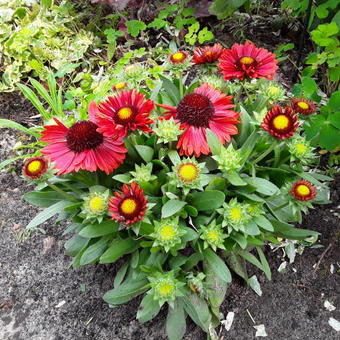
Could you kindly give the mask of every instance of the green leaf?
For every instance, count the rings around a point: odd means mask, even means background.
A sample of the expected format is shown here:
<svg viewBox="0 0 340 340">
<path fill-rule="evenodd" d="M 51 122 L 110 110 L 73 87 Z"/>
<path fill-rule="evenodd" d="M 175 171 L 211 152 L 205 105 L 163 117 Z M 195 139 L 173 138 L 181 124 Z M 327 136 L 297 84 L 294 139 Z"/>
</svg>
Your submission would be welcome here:
<svg viewBox="0 0 340 340">
<path fill-rule="evenodd" d="M 33 191 L 31 192 L 25 193 L 22 198 L 29 203 L 35 206 L 42 207 L 48 207 L 62 200 L 63 200 L 64 197 L 54 191 L 50 191 L 42 192 L 44 191 L 39 192 Z"/>
<path fill-rule="evenodd" d="M 263 216 L 261 215 L 259 216 L 254 218 L 255 223 L 256 222 L 258 226 L 268 231 L 274 231 L 274 229 L 270 221 Z"/>
<path fill-rule="evenodd" d="M 77 253 L 87 245 L 89 241 L 89 239 L 84 238 L 77 234 L 74 235 L 74 236 L 67 241 L 66 241 L 64 245 L 65 249 L 65 254 L 68 255 L 74 256 L 78 254 Z"/>
<path fill-rule="evenodd" d="M 204 27 L 203 29 L 199 31 L 198 36 L 198 41 L 201 45 L 202 44 L 207 41 L 214 39 L 214 34 L 210 31 L 209 31 L 207 27 Z"/>
<path fill-rule="evenodd" d="M 112 305 L 119 305 L 127 302 L 137 296 L 145 292 L 148 288 L 148 280 L 144 279 L 139 280 L 134 280 L 130 282 L 121 285 L 111 290 L 104 294 L 103 299 L 108 303 Z"/>
<path fill-rule="evenodd" d="M 40 133 L 33 131 L 32 130 L 25 127 L 20 124 L 10 120 L 4 119 L 0 119 L 0 128 L 7 128 L 19 130 L 23 132 L 31 135 L 37 138 L 40 138 Z"/>
<path fill-rule="evenodd" d="M 310 96 L 317 91 L 318 86 L 317 85 L 314 79 L 313 79 L 309 77 L 302 77 L 301 83 L 302 83 L 304 93 L 308 96 Z"/>
<path fill-rule="evenodd" d="M 167 21 L 159 18 L 155 18 L 152 22 L 148 24 L 149 29 L 151 27 L 152 27 L 158 30 L 159 30 L 167 25 L 168 23 Z"/>
<path fill-rule="evenodd" d="M 329 115 L 329 118 L 328 118 L 332 125 L 338 129 L 340 129 L 340 111 L 338 111 L 333 114 Z M 340 104 L 340 97 L 339 99 L 339 106 Z"/>
<path fill-rule="evenodd" d="M 131 177 L 130 175 L 126 174 L 119 174 L 117 175 L 116 175 L 112 177 L 113 179 L 122 183 L 126 183 L 124 184 L 130 183 Z"/>
<path fill-rule="evenodd" d="M 168 312 L 166 322 L 166 332 L 169 339 L 170 340 L 181 340 L 183 337 L 186 331 L 186 315 L 184 309 L 184 304 L 182 299 L 176 299 L 174 303 L 174 307 L 173 309 L 170 305 L 168 308 Z"/>
<path fill-rule="evenodd" d="M 213 155 L 219 155 L 221 152 L 222 145 L 220 141 L 216 135 L 209 129 L 207 129 L 206 133 L 207 137 L 207 141 L 211 151 Z"/>
<path fill-rule="evenodd" d="M 245 249 L 246 248 L 248 244 L 247 243 L 247 239 L 242 235 L 238 233 L 236 233 L 231 235 L 231 238 L 237 242 L 242 249 Z"/>
<path fill-rule="evenodd" d="M 163 205 L 162 210 L 162 214 L 161 212 L 162 218 L 166 218 L 171 216 L 175 214 L 181 210 L 187 203 L 183 201 L 175 200 L 169 200 Z"/>
<path fill-rule="evenodd" d="M 143 160 L 147 163 L 148 163 L 152 160 L 154 153 L 154 149 L 148 146 L 142 145 L 135 145 L 135 147 L 137 151 Z"/>
<path fill-rule="evenodd" d="M 223 192 L 215 190 L 207 190 L 203 192 L 197 192 L 192 195 L 190 202 L 190 204 L 200 211 L 214 210 L 218 208 L 223 204 L 225 200 L 225 196 Z"/>
<path fill-rule="evenodd" d="M 181 160 L 176 150 L 170 150 L 167 155 L 168 155 L 169 158 L 173 164 L 174 165 L 178 164 Z"/>
<path fill-rule="evenodd" d="M 332 36 L 338 33 L 339 29 L 336 23 L 334 22 L 330 22 L 332 23 L 321 24 L 314 30 L 311 33 L 312 40 L 317 44 L 321 46 L 337 45 L 338 43 L 338 39 Z"/>
<path fill-rule="evenodd" d="M 319 235 L 319 233 L 311 230 L 303 229 L 296 228 L 291 225 L 287 223 L 276 220 L 270 220 L 274 228 L 275 233 L 279 236 L 285 238 L 291 239 L 302 240 L 308 237 L 316 235 Z"/>
<path fill-rule="evenodd" d="M 224 19 L 228 17 L 236 10 L 242 6 L 248 0 L 215 0 L 209 10 L 210 13 L 217 16 L 218 19 Z"/>
<path fill-rule="evenodd" d="M 52 205 L 45 209 L 33 218 L 30 222 L 26 227 L 26 229 L 33 229 L 37 226 L 43 223 L 55 215 L 62 212 L 65 208 L 74 204 L 74 202 L 71 202 L 64 200 L 56 203 Z"/>
<path fill-rule="evenodd" d="M 231 269 L 238 275 L 247 281 L 248 280 L 248 276 L 246 266 L 245 260 L 240 256 L 237 254 L 233 252 L 230 252 L 228 255 L 226 260 Z"/>
<path fill-rule="evenodd" d="M 91 224 L 84 227 L 79 233 L 80 236 L 87 238 L 93 238 L 106 235 L 111 234 L 117 231 L 118 231 L 118 223 L 111 220 L 109 220 L 99 224 Z"/>
<path fill-rule="evenodd" d="M 114 280 L 114 288 L 118 288 L 116 287 L 120 286 L 124 279 L 126 274 L 129 267 L 129 262 L 125 262 L 121 267 L 117 273 Z"/>
<path fill-rule="evenodd" d="M 173 104 L 177 106 L 181 99 L 180 93 L 178 88 L 174 85 L 174 83 L 169 80 L 170 79 L 164 77 L 161 75 L 159 75 L 159 76 L 163 83 L 163 87 L 171 100 Z"/>
<path fill-rule="evenodd" d="M 327 105 L 328 106 L 335 111 L 339 109 L 340 103 L 340 90 L 337 91 L 332 93 L 332 94 Z"/>
<path fill-rule="evenodd" d="M 224 282 L 227 283 L 231 282 L 231 275 L 229 270 L 227 266 L 221 258 L 214 252 L 209 248 L 203 251 L 204 260 L 212 271 Z"/>
<path fill-rule="evenodd" d="M 127 254 L 133 253 L 139 246 L 139 242 L 135 240 L 130 237 L 129 237 L 125 239 L 114 239 L 109 246 L 109 247 L 105 252 L 100 258 L 99 262 L 103 264 L 104 263 L 112 263 L 114 262 L 124 255 Z"/>
<path fill-rule="evenodd" d="M 131 36 L 136 37 L 140 34 L 140 32 L 146 29 L 147 27 L 147 26 L 144 22 L 137 20 L 130 20 L 125 22 L 128 32 Z"/>
<path fill-rule="evenodd" d="M 276 194 L 281 191 L 278 187 L 269 181 L 265 179 L 257 177 L 249 177 L 247 178 L 243 178 L 244 181 L 251 185 L 255 187 L 255 191 L 256 191 L 265 195 L 271 196 Z"/>
<path fill-rule="evenodd" d="M 268 280 L 271 280 L 271 272 L 270 267 L 264 254 L 263 251 L 260 247 L 256 247 L 260 260 L 262 264 L 262 269 L 266 276 Z"/>
<path fill-rule="evenodd" d="M 332 151 L 336 149 L 340 144 L 340 131 L 333 126 L 329 124 L 326 124 L 321 127 L 320 132 L 320 138 L 319 143 L 321 147 L 327 149 L 328 151 Z"/>
<path fill-rule="evenodd" d="M 153 295 L 151 294 L 146 294 L 142 300 L 137 313 L 137 318 L 139 322 L 143 323 L 149 321 L 155 317 L 159 312 L 161 307 L 158 301 L 154 299 Z"/>
<path fill-rule="evenodd" d="M 235 186 L 244 186 L 248 184 L 244 181 L 242 179 L 237 172 L 234 171 L 227 173 L 226 177 L 231 184 Z"/>
<path fill-rule="evenodd" d="M 248 235 L 257 235 L 261 234 L 260 230 L 259 229 L 255 223 L 256 222 L 251 221 L 244 225 L 244 232 Z"/>
<path fill-rule="evenodd" d="M 109 239 L 108 236 L 104 236 L 95 243 L 89 246 L 82 255 L 80 259 L 80 265 L 82 266 L 87 264 L 94 263 L 103 253 L 107 248 L 108 244 L 107 244 Z"/>
</svg>

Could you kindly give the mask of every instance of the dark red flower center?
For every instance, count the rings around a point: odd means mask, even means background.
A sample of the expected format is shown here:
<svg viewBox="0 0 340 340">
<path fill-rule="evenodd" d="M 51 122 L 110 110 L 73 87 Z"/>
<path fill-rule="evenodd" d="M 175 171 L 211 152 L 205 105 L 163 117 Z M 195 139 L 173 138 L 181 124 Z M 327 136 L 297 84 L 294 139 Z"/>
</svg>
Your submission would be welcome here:
<svg viewBox="0 0 340 340">
<path fill-rule="evenodd" d="M 80 153 L 84 151 L 89 149 L 93 149 L 102 144 L 104 139 L 102 134 L 96 131 L 98 127 L 95 123 L 88 121 L 81 121 L 76 123 L 71 127 L 69 129 L 66 136 L 67 146 L 68 144 L 69 149 L 77 153 Z"/>
<path fill-rule="evenodd" d="M 192 126 L 199 127 L 209 127 L 209 123 L 215 111 L 212 103 L 209 98 L 201 94 L 193 93 L 185 96 L 180 102 L 177 108 L 177 114 L 176 118 L 180 120 L 181 123 L 185 123 Z"/>
</svg>

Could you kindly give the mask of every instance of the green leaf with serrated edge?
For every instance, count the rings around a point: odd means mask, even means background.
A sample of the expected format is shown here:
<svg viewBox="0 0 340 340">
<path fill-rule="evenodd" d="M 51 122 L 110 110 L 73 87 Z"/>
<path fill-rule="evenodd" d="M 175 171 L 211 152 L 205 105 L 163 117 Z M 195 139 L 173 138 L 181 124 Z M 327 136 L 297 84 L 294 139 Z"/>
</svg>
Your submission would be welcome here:
<svg viewBox="0 0 340 340">
<path fill-rule="evenodd" d="M 232 185 L 237 186 L 246 186 L 247 184 L 246 182 L 242 180 L 242 179 L 237 172 L 233 171 L 231 172 L 229 172 L 226 176 L 227 179 Z"/>
<path fill-rule="evenodd" d="M 145 162 L 148 163 L 152 160 L 154 153 L 154 149 L 148 146 L 142 145 L 135 145 L 135 147 L 138 153 Z"/>
<path fill-rule="evenodd" d="M 84 227 L 79 233 L 80 236 L 87 238 L 93 238 L 105 235 L 111 234 L 118 231 L 118 223 L 114 221 L 110 220 L 98 224 L 90 224 Z"/>
<path fill-rule="evenodd" d="M 271 196 L 276 194 L 280 192 L 280 190 L 276 185 L 269 181 L 265 179 L 257 177 L 250 177 L 246 178 L 243 178 L 244 181 L 253 186 L 257 189 L 254 190 L 265 195 Z"/>
<path fill-rule="evenodd" d="M 124 279 L 126 275 L 127 271 L 129 268 L 129 262 L 125 262 L 121 267 L 117 273 L 114 280 L 114 288 L 118 288 L 120 286 Z"/>
<path fill-rule="evenodd" d="M 167 317 L 166 322 L 166 332 L 169 339 L 170 340 L 181 340 L 183 337 L 186 331 L 186 314 L 184 310 L 184 304 L 182 299 L 176 299 L 174 302 L 174 307 L 169 306 L 168 309 Z"/>
<path fill-rule="evenodd" d="M 270 267 L 264 254 L 263 251 L 260 247 L 256 247 L 260 260 L 262 264 L 262 269 L 266 276 L 268 280 L 271 280 L 271 272 Z"/>
<path fill-rule="evenodd" d="M 82 255 L 80 259 L 80 265 L 82 266 L 87 264 L 94 263 L 104 252 L 107 249 L 109 240 L 109 236 L 104 236 L 101 238 L 96 242 L 88 247 Z"/>
<path fill-rule="evenodd" d="M 207 332 L 208 331 L 211 320 L 211 314 L 210 314 L 208 306 L 204 299 L 200 298 L 197 294 L 189 293 L 187 293 L 183 298 L 184 304 L 184 308 L 193 321 L 205 331 Z"/>
<path fill-rule="evenodd" d="M 207 190 L 203 192 L 197 192 L 192 195 L 190 199 L 190 205 L 194 206 L 197 210 L 201 211 L 214 210 L 218 208 L 223 204 L 225 200 L 225 196 L 223 192 L 215 190 Z"/>
<path fill-rule="evenodd" d="M 7 128 L 19 130 L 23 132 L 31 135 L 37 138 L 41 138 L 40 133 L 34 131 L 25 127 L 18 123 L 7 119 L 0 119 L 0 128 Z"/>
<path fill-rule="evenodd" d="M 112 305 L 119 305 L 125 303 L 129 301 L 135 297 L 145 292 L 149 288 L 148 280 L 143 279 L 141 280 L 134 280 L 130 282 L 121 284 L 120 286 L 109 291 L 104 294 L 103 299 L 108 303 Z"/>
<path fill-rule="evenodd" d="M 226 257 L 226 261 L 231 269 L 238 275 L 247 281 L 248 280 L 248 276 L 246 266 L 245 260 L 237 254 L 232 252 L 228 252 Z"/>
<path fill-rule="evenodd" d="M 105 252 L 100 258 L 99 262 L 102 263 L 112 263 L 114 262 L 121 257 L 126 254 L 129 254 L 135 251 L 139 246 L 139 242 L 129 237 L 130 238 L 122 239 L 116 239 L 112 241 L 108 248 Z"/>
<path fill-rule="evenodd" d="M 37 192 L 33 191 L 31 192 L 25 193 L 22 197 L 24 200 L 31 204 L 35 206 L 42 207 L 48 207 L 62 200 L 64 197 L 54 191 L 41 191 Z"/>
<path fill-rule="evenodd" d="M 130 20 L 125 22 L 128 32 L 131 36 L 136 37 L 140 34 L 140 32 L 146 29 L 147 27 L 147 26 L 144 22 L 137 20 Z"/>
<path fill-rule="evenodd" d="M 169 200 L 163 205 L 162 210 L 162 214 L 161 212 L 162 218 L 166 218 L 171 216 L 175 214 L 181 210 L 187 203 L 183 201 L 175 200 Z"/>
<path fill-rule="evenodd" d="M 149 321 L 155 317 L 159 312 L 161 307 L 158 301 L 154 299 L 153 295 L 149 294 L 146 294 L 142 300 L 138 310 L 136 318 L 137 318 L 139 322 L 143 323 Z"/>
<path fill-rule="evenodd" d="M 216 135 L 209 129 L 207 129 L 206 133 L 207 137 L 207 141 L 211 151 L 213 155 L 218 155 L 221 153 L 222 145 L 220 141 Z"/>
<path fill-rule="evenodd" d="M 319 235 L 319 233 L 311 230 L 303 229 L 296 228 L 289 224 L 276 220 L 272 219 L 274 220 L 270 220 L 274 228 L 275 233 L 279 236 L 285 238 L 291 239 L 302 240 L 308 237 L 316 235 Z"/>
<path fill-rule="evenodd" d="M 52 217 L 59 213 L 65 208 L 69 206 L 74 204 L 74 202 L 64 200 L 56 203 L 52 205 L 45 209 L 33 218 L 30 222 L 26 227 L 26 229 L 32 229 L 41 224 L 45 222 Z"/>
<path fill-rule="evenodd" d="M 268 231 L 274 231 L 274 229 L 271 223 L 268 219 L 261 215 L 259 216 L 254 218 L 254 220 L 257 224 L 257 225 L 263 229 L 267 230 Z"/>
<path fill-rule="evenodd" d="M 211 269 L 222 281 L 227 283 L 231 282 L 231 275 L 229 270 L 227 266 L 223 260 L 214 252 L 209 248 L 203 251 L 204 262 L 208 265 Z"/>
<path fill-rule="evenodd" d="M 64 246 L 65 250 L 65 254 L 68 255 L 74 256 L 85 246 L 86 246 L 89 241 L 89 239 L 84 238 L 80 236 L 77 234 L 74 235 L 74 236 L 67 241 L 65 242 Z"/>
</svg>

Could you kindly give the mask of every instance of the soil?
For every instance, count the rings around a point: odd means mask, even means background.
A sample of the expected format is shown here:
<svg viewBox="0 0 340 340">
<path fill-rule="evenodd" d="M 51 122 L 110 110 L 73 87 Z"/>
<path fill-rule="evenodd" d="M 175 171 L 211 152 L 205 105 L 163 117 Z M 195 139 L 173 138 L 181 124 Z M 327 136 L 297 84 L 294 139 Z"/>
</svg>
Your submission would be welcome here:
<svg viewBox="0 0 340 340">
<path fill-rule="evenodd" d="M 71 258 L 63 254 L 63 246 L 69 235 L 61 236 L 66 224 L 54 225 L 51 221 L 42 225 L 46 233 L 35 233 L 23 241 L 25 224 L 39 211 L 22 200 L 21 196 L 30 189 L 20 177 L 20 166 L 9 173 L 0 172 L 0 339 L 9 340 L 91 340 L 98 339 L 113 340 L 166 339 L 164 324 L 166 313 L 165 309 L 152 321 L 145 324 L 139 324 L 135 317 L 140 300 L 138 298 L 122 306 L 111 309 L 100 297 L 112 287 L 115 274 L 120 265 L 91 265 L 76 269 L 68 269 Z M 286 273 L 280 273 L 276 270 L 282 262 L 282 252 L 278 251 L 274 253 L 267 249 L 266 254 L 273 272 L 272 281 L 267 281 L 259 271 L 254 271 L 260 281 L 263 293 L 261 297 L 257 295 L 235 276 L 221 311 L 226 316 L 228 312 L 235 312 L 235 319 L 229 332 L 222 327 L 217 330 L 223 340 L 234 339 L 246 340 L 255 338 L 254 324 L 249 315 L 254 319 L 256 325 L 264 324 L 268 335 L 266 339 L 297 340 L 332 340 L 338 339 L 336 331 L 327 324 L 330 317 L 340 320 L 339 252 L 340 248 L 339 211 L 340 195 L 339 177 L 332 184 L 332 204 L 318 207 L 303 219 L 302 227 L 319 231 L 321 235 L 318 243 L 322 248 L 306 248 L 302 256 L 297 255 L 295 262 L 288 266 Z M 31 122 L 30 117 L 36 114 L 26 100 L 16 94 L 7 94 L 0 97 L 1 106 L 0 118 L 10 118 L 27 125 Z M 11 154 L 11 149 L 21 135 L 11 130 L 2 129 L 0 141 L 0 163 Z M 206 335 L 190 321 L 187 330 L 185 340 L 206 340 Z M 327 298 L 338 308 L 330 313 L 322 305 Z M 312 267 L 321 259 L 319 266 L 316 270 Z"/>
</svg>

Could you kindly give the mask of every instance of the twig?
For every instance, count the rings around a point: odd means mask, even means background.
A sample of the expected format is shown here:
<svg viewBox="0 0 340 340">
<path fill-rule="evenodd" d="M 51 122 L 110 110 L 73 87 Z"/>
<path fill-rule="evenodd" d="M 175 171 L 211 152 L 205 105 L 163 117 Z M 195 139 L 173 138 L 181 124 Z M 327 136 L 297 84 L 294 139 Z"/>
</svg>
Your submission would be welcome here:
<svg viewBox="0 0 340 340">
<path fill-rule="evenodd" d="M 333 244 L 334 243 L 330 243 L 328 246 L 321 255 L 320 258 L 316 264 L 314 270 L 314 274 L 317 271 L 323 259 L 329 250 L 332 248 Z"/>
<path fill-rule="evenodd" d="M 256 323 L 254 319 L 250 313 L 248 309 L 246 309 L 247 312 L 250 318 L 254 324 L 255 326 Z"/>
</svg>

